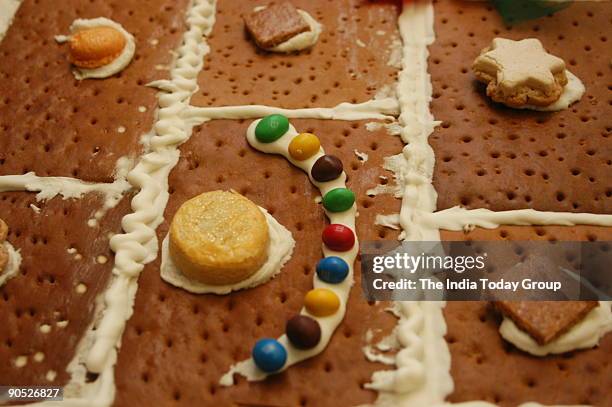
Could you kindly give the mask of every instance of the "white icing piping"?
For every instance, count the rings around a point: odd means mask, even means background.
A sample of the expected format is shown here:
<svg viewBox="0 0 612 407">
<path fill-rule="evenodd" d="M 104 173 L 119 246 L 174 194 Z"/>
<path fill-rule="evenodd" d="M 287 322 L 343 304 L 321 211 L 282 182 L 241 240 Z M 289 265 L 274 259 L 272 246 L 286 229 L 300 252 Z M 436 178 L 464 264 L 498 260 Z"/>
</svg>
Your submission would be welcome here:
<svg viewBox="0 0 612 407">
<path fill-rule="evenodd" d="M 584 213 L 537 211 L 532 209 L 526 209 L 503 211 L 497 212 L 482 208 L 469 210 L 456 205 L 455 207 L 424 215 L 422 219 L 422 223 L 435 228 L 456 231 L 477 227 L 493 229 L 503 225 L 513 225 L 522 226 L 537 225 L 548 226 L 552 225 L 567 226 L 583 225 L 606 226 L 612 226 L 612 215 Z"/>
<path fill-rule="evenodd" d="M 169 252 L 169 233 L 162 241 L 160 273 L 163 280 L 175 286 L 196 294 L 212 293 L 220 295 L 228 294 L 234 291 L 256 287 L 274 278 L 282 269 L 284 265 L 291 257 L 295 243 L 291 233 L 263 208 L 259 208 L 265 216 L 267 221 L 270 239 L 268 247 L 268 256 L 267 260 L 262 267 L 249 277 L 235 284 L 223 285 L 210 285 L 190 278 L 183 274 L 174 263 Z"/>
<path fill-rule="evenodd" d="M 21 0 L 0 0 L 0 42 L 1 42 L 9 28 L 17 11 L 21 4 Z"/>
<path fill-rule="evenodd" d="M 37 192 L 36 197 L 37 201 L 45 201 L 53 198 L 58 195 L 65 199 L 81 199 L 85 194 L 92 193 L 98 193 L 104 195 L 104 202 L 102 208 L 95 212 L 94 216 L 88 221 L 88 225 L 92 227 L 97 225 L 97 223 L 108 210 L 115 207 L 120 201 L 124 194 L 132 188 L 125 178 L 127 170 L 125 163 L 129 164 L 129 160 L 122 158 L 117 162 L 117 169 L 115 175 L 115 181 L 111 183 L 95 183 L 85 182 L 79 179 L 64 177 L 39 177 L 33 171 L 22 175 L 10 175 L 0 176 L 0 192 L 19 191 Z"/>
<path fill-rule="evenodd" d="M 403 231 L 399 237 L 408 240 L 439 241 L 439 227 L 461 230 L 471 225 L 493 228 L 508 222 L 515 224 L 557 224 L 572 225 L 577 223 L 596 224 L 610 224 L 610 215 L 556 213 L 527 210 L 492 212 L 485 209 L 469 210 L 457 207 L 435 213 L 437 196 L 432 184 L 435 155 L 427 140 L 439 122 L 435 121 L 429 109 L 432 92 L 431 80 L 427 70 L 428 47 L 435 40 L 432 2 L 422 2 L 404 3 L 399 25 L 403 46 L 402 67 L 397 90 L 400 106 L 399 122 L 402 127 L 401 136 L 406 146 L 401 154 L 388 158 L 387 163 L 395 173 L 396 180 L 403 199 L 400 214 L 377 217 L 377 222 L 393 227 L 399 225 Z M 379 395 L 375 404 L 387 406 L 449 406 L 445 399 L 453 391 L 453 380 L 450 374 L 450 353 L 445 339 L 446 325 L 442 311 L 444 302 L 396 302 L 394 310 L 399 319 L 395 332 L 401 349 L 396 356 L 396 370 L 375 372 L 367 387 L 378 390 Z M 494 405 L 483 400 L 454 404 L 466 407 L 489 407 Z M 520 407 L 540 407 L 538 403 L 528 402 Z"/>
<path fill-rule="evenodd" d="M 395 119 L 399 112 L 398 102 L 395 98 L 388 97 L 381 99 L 373 99 L 359 104 L 347 103 L 341 103 L 331 108 L 311 108 L 289 109 L 260 105 L 236 106 L 210 107 L 189 107 L 186 113 L 187 118 L 195 125 L 199 125 L 207 121 L 217 119 L 255 119 L 274 114 L 281 114 L 289 118 L 341 120 L 350 121 L 372 119 L 390 121 Z"/>
<path fill-rule="evenodd" d="M 401 225 L 403 231 L 400 237 L 409 240 L 439 241 L 439 233 L 437 228 L 424 225 L 421 221 L 424 215 L 435 212 L 437 195 L 432 185 L 432 180 L 435 158 L 433 150 L 428 143 L 428 138 L 437 124 L 429 110 L 432 88 L 427 63 L 429 46 L 435 40 L 432 2 L 420 2 L 404 3 L 398 23 L 403 46 L 402 51 L 402 65 L 397 88 L 400 110 L 399 123 L 402 127 L 400 136 L 406 145 L 401 154 L 388 158 L 394 162 L 395 176 L 402 199 L 401 213 L 394 216 L 394 220 Z M 401 347 L 395 358 L 396 370 L 379 371 L 373 374 L 372 381 L 366 387 L 380 391 L 376 403 L 380 405 L 407 406 L 429 406 L 444 404 L 445 397 L 452 392 L 453 382 L 450 372 L 450 353 L 444 338 L 446 326 L 442 311 L 445 302 L 411 302 L 395 302 L 394 311 L 399 320 L 394 332 Z"/>
<path fill-rule="evenodd" d="M 140 161 L 128 175 L 128 181 L 140 190 L 132 200 L 133 213 L 126 215 L 121 222 L 125 233 L 113 236 L 110 245 L 115 254 L 114 278 L 104 296 L 106 309 L 96 330 L 94 342 L 86 360 L 88 370 L 99 373 L 112 368 L 125 324 L 133 312 L 133 302 L 137 287 L 137 277 L 147 263 L 155 259 L 159 247 L 155 230 L 163 220 L 163 214 L 169 197 L 168 188 L 168 175 L 178 161 L 179 155 L 178 146 L 191 137 L 191 128 L 182 117 L 191 97 L 198 90 L 197 77 L 203 66 L 203 59 L 210 49 L 204 38 L 211 33 L 215 18 L 215 0 L 193 0 L 187 13 L 187 23 L 189 27 L 177 52 L 178 57 L 170 74 L 171 79 L 158 81 L 152 84 L 166 92 L 158 94 L 158 119 L 154 126 L 155 133 L 149 141 L 150 152 L 141 157 Z"/>
<path fill-rule="evenodd" d="M 7 251 L 8 255 L 8 260 L 3 270 L 0 270 L 0 288 L 9 280 L 14 277 L 18 274 L 19 269 L 22 259 L 20 251 L 15 249 L 12 244 L 7 241 L 2 243 Z"/>
<path fill-rule="evenodd" d="M 82 339 L 76 354 L 68 369 L 71 374 L 70 386 L 74 390 L 61 404 L 68 406 L 95 406 L 106 407 L 112 404 L 115 392 L 113 368 L 117 358 L 117 350 L 127 320 L 133 312 L 133 304 L 137 288 L 137 278 L 146 263 L 152 261 L 157 255 L 157 241 L 155 229 L 163 220 L 163 214 L 168 198 L 168 175 L 178 160 L 179 155 L 178 146 L 191 136 L 191 128 L 182 116 L 191 96 L 198 90 L 197 77 L 203 65 L 204 56 L 210 51 L 204 37 L 210 35 L 215 19 L 216 0 L 192 0 L 186 15 L 188 29 L 183 36 L 183 41 L 177 52 L 177 58 L 170 73 L 171 80 L 158 81 L 153 84 L 167 93 L 158 93 L 157 121 L 154 126 L 154 133 L 145 138 L 146 154 L 142 156 L 136 166 L 127 176 L 128 181 L 140 190 L 132 200 L 133 212 L 122 219 L 124 234 L 113 236 L 110 244 L 116 254 L 113 275 L 108 288 L 100 297 L 99 316 Z M 85 384 L 85 375 L 87 371 L 101 374 L 94 382 Z M 54 401 L 35 405 L 56 405 Z"/>
<path fill-rule="evenodd" d="M 437 196 L 432 184 L 433 171 L 435 162 L 434 151 L 428 143 L 428 137 L 440 122 L 434 120 L 429 108 L 432 97 L 432 87 L 427 62 L 429 53 L 427 47 L 435 41 L 433 26 L 433 5 L 428 1 L 417 4 L 404 4 L 403 11 L 399 18 L 399 28 L 403 46 L 402 70 L 399 75 L 397 90 L 400 108 L 399 123 L 402 127 L 400 136 L 406 145 L 400 155 L 395 156 L 399 165 L 395 174 L 396 180 L 402 191 L 402 203 L 399 220 L 403 231 L 401 238 L 408 240 L 421 240 L 434 241 L 439 240 L 439 234 L 437 229 L 423 226 L 419 221 L 423 214 L 435 212 Z"/>
<path fill-rule="evenodd" d="M 354 283 L 353 276 L 353 269 L 359 246 L 355 229 L 356 206 L 354 203 L 351 208 L 345 211 L 336 213 L 325 210 L 326 214 L 331 224 L 343 224 L 352 230 L 355 236 L 355 245 L 349 251 L 341 252 L 335 252 L 322 243 L 323 257 L 336 256 L 342 258 L 348 265 L 349 271 L 345 280 L 337 284 L 326 283 L 314 272 L 313 288 L 325 288 L 331 290 L 338 296 L 340 303 L 339 309 L 332 315 L 324 317 L 318 317 L 311 315 L 303 307 L 300 312 L 313 318 L 318 322 L 321 329 L 321 340 L 313 349 L 302 350 L 293 346 L 285 334 L 277 339 L 287 351 L 287 360 L 280 372 L 297 363 L 321 353 L 326 347 L 337 327 L 343 320 L 351 287 Z M 322 148 L 310 158 L 300 161 L 293 159 L 289 152 L 289 144 L 298 133 L 292 125 L 282 137 L 271 143 L 260 143 L 255 136 L 255 129 L 260 120 L 255 120 L 249 127 L 247 131 L 247 140 L 252 147 L 265 153 L 282 155 L 292 164 L 307 173 L 311 182 L 320 190 L 322 196 L 335 188 L 346 188 L 346 175 L 344 171 L 337 179 L 326 182 L 318 182 L 311 177 L 311 168 L 317 160 L 325 154 Z M 245 377 L 250 381 L 263 380 L 269 375 L 258 368 L 251 357 L 230 367 L 229 371 L 222 376 L 219 383 L 225 386 L 234 385 L 233 375 L 237 373 Z"/>
</svg>

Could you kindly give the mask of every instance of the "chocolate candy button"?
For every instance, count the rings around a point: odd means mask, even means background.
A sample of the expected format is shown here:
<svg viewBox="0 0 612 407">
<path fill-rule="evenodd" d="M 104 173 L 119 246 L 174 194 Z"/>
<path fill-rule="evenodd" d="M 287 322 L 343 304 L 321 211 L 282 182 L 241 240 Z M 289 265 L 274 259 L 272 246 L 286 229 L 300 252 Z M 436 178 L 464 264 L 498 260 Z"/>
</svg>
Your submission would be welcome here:
<svg viewBox="0 0 612 407">
<path fill-rule="evenodd" d="M 285 116 L 278 114 L 274 114 L 263 118 L 256 126 L 255 133 L 257 140 L 263 143 L 271 143 L 277 140 L 285 134 L 289 128 L 289 121 Z"/>
<path fill-rule="evenodd" d="M 342 252 L 352 249 L 355 243 L 355 236 L 352 230 L 345 225 L 337 224 L 330 224 L 323 230 L 322 239 L 325 245 L 332 250 Z"/>
<path fill-rule="evenodd" d="M 349 271 L 349 267 L 346 261 L 339 257 L 335 256 L 331 256 L 321 259 L 318 263 L 316 268 L 317 276 L 323 281 L 332 284 L 337 284 L 345 280 Z"/>
<path fill-rule="evenodd" d="M 321 336 L 321 330 L 317 321 L 305 315 L 297 315 L 287 321 L 286 328 L 286 335 L 294 346 L 300 349 L 310 349 L 314 347 L 319 343 Z"/>
<path fill-rule="evenodd" d="M 350 190 L 346 188 L 335 188 L 327 193 L 323 198 L 323 204 L 326 209 L 331 212 L 342 212 L 347 210 L 351 208 L 355 201 L 355 197 L 354 193 Z"/>
<path fill-rule="evenodd" d="M 313 179 L 319 182 L 325 182 L 333 180 L 339 177 L 343 170 L 343 165 L 340 159 L 332 155 L 324 155 L 317 160 L 313 166 L 311 170 L 311 175 Z"/>
<path fill-rule="evenodd" d="M 258 341 L 255 345 L 252 351 L 252 356 L 254 361 L 258 368 L 265 372 L 270 373 L 280 370 L 286 362 L 287 356 L 287 350 L 277 340 L 269 338 L 265 338 Z"/>
</svg>

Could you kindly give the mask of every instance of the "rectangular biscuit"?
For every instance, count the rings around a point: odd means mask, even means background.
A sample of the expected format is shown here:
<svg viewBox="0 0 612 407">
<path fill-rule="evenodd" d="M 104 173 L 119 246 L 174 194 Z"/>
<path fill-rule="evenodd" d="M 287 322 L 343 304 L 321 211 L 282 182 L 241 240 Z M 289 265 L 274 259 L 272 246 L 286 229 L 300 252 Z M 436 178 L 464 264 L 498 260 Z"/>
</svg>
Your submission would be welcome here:
<svg viewBox="0 0 612 407">
<path fill-rule="evenodd" d="M 505 315 L 512 319 L 519 327 L 525 331 L 541 345 L 547 344 L 568 330 L 585 317 L 587 313 L 598 305 L 598 301 L 518 301 L 514 302 L 508 301 L 498 301 L 495 306 Z"/>
<path fill-rule="evenodd" d="M 264 49 L 276 46 L 303 32 L 309 31 L 309 25 L 292 4 L 288 2 L 282 2 L 251 13 L 244 16 L 245 25 L 257 45 Z"/>
</svg>

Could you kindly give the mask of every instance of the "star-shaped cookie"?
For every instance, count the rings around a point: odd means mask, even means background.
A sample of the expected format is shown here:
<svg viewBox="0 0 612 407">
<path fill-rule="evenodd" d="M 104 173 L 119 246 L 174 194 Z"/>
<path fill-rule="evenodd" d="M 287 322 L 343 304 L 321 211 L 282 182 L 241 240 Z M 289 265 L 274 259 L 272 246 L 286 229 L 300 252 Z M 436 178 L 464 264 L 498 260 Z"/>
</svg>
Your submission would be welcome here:
<svg viewBox="0 0 612 407">
<path fill-rule="evenodd" d="M 546 52 L 541 42 L 537 39 L 531 38 L 517 41 L 501 38 L 497 38 L 492 41 L 491 46 L 484 49 L 474 62 L 472 68 L 478 80 L 487 84 L 487 95 L 497 102 L 503 103 L 511 107 L 521 107 L 526 105 L 547 106 L 559 99 L 567 82 L 565 70 L 565 64 L 563 60 Z"/>
</svg>

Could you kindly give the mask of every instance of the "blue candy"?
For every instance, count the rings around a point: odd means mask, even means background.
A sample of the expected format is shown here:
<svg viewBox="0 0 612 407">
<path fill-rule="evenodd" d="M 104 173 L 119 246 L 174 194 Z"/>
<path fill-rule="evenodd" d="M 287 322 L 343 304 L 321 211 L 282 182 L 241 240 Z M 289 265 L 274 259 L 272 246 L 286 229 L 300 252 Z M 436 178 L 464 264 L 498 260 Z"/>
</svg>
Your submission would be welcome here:
<svg viewBox="0 0 612 407">
<path fill-rule="evenodd" d="M 335 284 L 341 283 L 347 277 L 349 270 L 349 266 L 344 260 L 339 257 L 334 256 L 330 256 L 322 259 L 318 262 L 316 269 L 317 274 L 320 279 L 328 283 Z"/>
<path fill-rule="evenodd" d="M 258 368 L 267 373 L 271 373 L 280 370 L 285 365 L 287 358 L 287 350 L 277 340 L 268 338 L 258 340 L 252 351 L 252 356 L 254 361 Z"/>
</svg>

